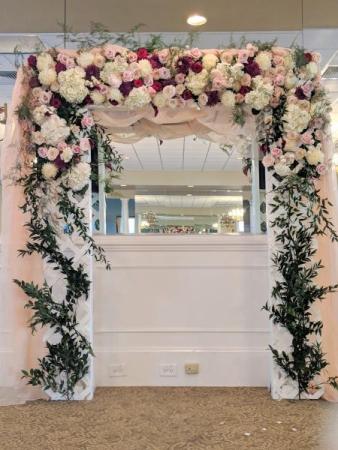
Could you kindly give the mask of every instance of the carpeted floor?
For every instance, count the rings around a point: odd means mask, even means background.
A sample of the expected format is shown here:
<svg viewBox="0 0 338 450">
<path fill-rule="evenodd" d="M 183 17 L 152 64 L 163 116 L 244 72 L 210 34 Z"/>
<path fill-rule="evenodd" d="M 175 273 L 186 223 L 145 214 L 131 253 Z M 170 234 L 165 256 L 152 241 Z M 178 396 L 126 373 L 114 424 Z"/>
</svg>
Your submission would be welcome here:
<svg viewBox="0 0 338 450">
<path fill-rule="evenodd" d="M 98 388 L 94 400 L 90 402 L 50 402 L 40 401 L 21 406 L 0 407 L 0 449 L 55 450 L 209 450 L 238 450 L 242 449 L 275 450 L 338 450 L 338 405 L 322 401 L 280 402 L 272 401 L 266 389 L 258 388 L 127 388 Z"/>
</svg>

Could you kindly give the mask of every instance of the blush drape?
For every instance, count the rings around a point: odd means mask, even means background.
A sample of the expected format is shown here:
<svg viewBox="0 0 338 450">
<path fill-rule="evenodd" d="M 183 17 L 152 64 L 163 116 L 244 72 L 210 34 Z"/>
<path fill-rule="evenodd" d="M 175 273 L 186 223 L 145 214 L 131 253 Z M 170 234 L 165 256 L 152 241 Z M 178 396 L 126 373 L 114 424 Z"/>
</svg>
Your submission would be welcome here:
<svg viewBox="0 0 338 450">
<path fill-rule="evenodd" d="M 1 151 L 2 205 L 1 244 L 2 268 L 1 272 L 0 311 L 0 349 L 5 351 L 1 354 L 6 356 L 0 365 L 1 376 L 0 389 L 0 405 L 17 404 L 43 397 L 41 389 L 27 385 L 25 380 L 21 379 L 21 370 L 37 366 L 37 359 L 43 352 L 42 334 L 32 335 L 28 324 L 30 313 L 24 306 L 27 298 L 21 289 L 12 282 L 16 279 L 41 283 L 42 279 L 42 263 L 40 257 L 33 255 L 22 258 L 18 256 L 18 249 L 24 248 L 28 238 L 28 234 L 24 226 L 27 218 L 19 208 L 24 202 L 23 189 L 13 183 L 13 169 L 20 161 L 20 153 L 22 142 L 22 132 L 15 112 L 27 92 L 28 87 L 24 79 L 23 71 L 19 70 L 17 76 L 7 120 L 5 136 Z"/>
</svg>

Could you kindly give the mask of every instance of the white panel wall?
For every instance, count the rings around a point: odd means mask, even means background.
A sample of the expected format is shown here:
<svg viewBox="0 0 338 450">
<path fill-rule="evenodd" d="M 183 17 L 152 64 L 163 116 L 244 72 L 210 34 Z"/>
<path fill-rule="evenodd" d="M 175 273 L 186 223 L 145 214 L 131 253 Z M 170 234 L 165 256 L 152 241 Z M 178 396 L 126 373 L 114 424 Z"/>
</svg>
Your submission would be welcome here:
<svg viewBox="0 0 338 450">
<path fill-rule="evenodd" d="M 266 238 L 262 236 L 107 236 L 98 238 L 99 243 L 103 245 L 112 264 L 112 270 L 107 272 L 103 266 L 96 264 L 94 276 L 94 342 L 97 385 L 190 385 L 229 386 L 267 386 L 269 382 L 269 354 L 267 347 L 269 340 L 269 326 L 266 314 L 260 310 L 268 297 L 268 268 Z M 3 339 L 7 333 L 5 321 L 0 322 L 0 362 L 9 361 L 9 347 Z M 201 372 L 197 375 L 184 375 L 185 362 L 199 362 Z M 161 377 L 160 369 L 163 364 L 171 366 L 175 376 Z M 0 385 L 7 381 L 0 363 Z"/>
</svg>

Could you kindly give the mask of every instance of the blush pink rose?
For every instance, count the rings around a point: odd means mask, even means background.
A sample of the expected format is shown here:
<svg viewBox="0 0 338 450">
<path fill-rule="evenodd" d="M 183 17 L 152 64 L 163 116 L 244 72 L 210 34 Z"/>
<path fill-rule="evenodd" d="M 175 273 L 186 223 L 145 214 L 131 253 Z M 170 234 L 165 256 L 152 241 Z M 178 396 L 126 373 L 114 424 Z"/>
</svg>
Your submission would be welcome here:
<svg viewBox="0 0 338 450">
<path fill-rule="evenodd" d="M 133 52 L 129 52 L 127 55 L 127 58 L 130 64 L 131 63 L 137 62 L 137 53 Z"/>
<path fill-rule="evenodd" d="M 147 75 L 143 78 L 144 84 L 147 88 L 148 87 L 153 85 L 154 80 L 152 76 L 153 75 Z"/>
<path fill-rule="evenodd" d="M 271 150 L 271 153 L 274 158 L 277 158 L 281 156 L 282 152 L 282 150 L 281 149 L 277 147 L 273 147 Z"/>
<path fill-rule="evenodd" d="M 249 51 L 245 49 L 240 49 L 238 52 L 238 61 L 241 63 L 247 63 L 247 61 L 249 57 Z"/>
<path fill-rule="evenodd" d="M 308 131 L 302 134 L 301 135 L 301 142 L 306 145 L 312 145 L 314 143 L 312 135 L 312 133 Z"/>
<path fill-rule="evenodd" d="M 94 125 L 94 121 L 92 117 L 88 115 L 87 115 L 82 118 L 81 123 L 84 128 L 88 128 L 93 126 Z"/>
<path fill-rule="evenodd" d="M 57 146 L 58 150 L 60 151 L 64 150 L 67 146 L 68 145 L 64 142 L 60 142 Z"/>
<path fill-rule="evenodd" d="M 124 71 L 122 76 L 123 82 L 130 82 L 134 80 L 134 73 L 132 71 L 128 70 L 127 70 L 125 71 Z"/>
<path fill-rule="evenodd" d="M 309 98 L 312 92 L 314 87 L 312 82 L 311 81 L 307 81 L 302 87 L 302 90 L 304 94 Z"/>
<path fill-rule="evenodd" d="M 46 158 L 47 156 L 48 149 L 45 147 L 39 147 L 38 151 L 38 155 L 42 158 Z"/>
<path fill-rule="evenodd" d="M 80 138 L 80 143 L 79 143 L 81 151 L 84 152 L 90 151 L 91 147 L 90 142 L 88 138 Z"/>
<path fill-rule="evenodd" d="M 111 60 L 114 59 L 117 53 L 121 53 L 120 54 L 124 52 L 124 50 L 122 47 L 115 45 L 111 44 L 107 44 L 104 48 L 103 53 L 104 51 L 104 55 L 106 58 Z"/>
<path fill-rule="evenodd" d="M 272 49 L 272 53 L 275 55 L 282 57 L 288 56 L 289 52 L 287 49 L 281 47 L 273 47 Z"/>
<path fill-rule="evenodd" d="M 315 132 L 315 136 L 317 140 L 322 141 L 324 138 L 324 134 L 323 130 L 319 129 L 318 128 Z"/>
<path fill-rule="evenodd" d="M 160 78 L 165 79 L 169 79 L 171 76 L 170 70 L 165 67 L 161 67 L 159 70 L 159 72 Z"/>
<path fill-rule="evenodd" d="M 244 74 L 242 78 L 241 79 L 241 85 L 249 87 L 250 85 L 251 87 L 251 76 L 248 74 Z"/>
<path fill-rule="evenodd" d="M 121 78 L 114 74 L 110 74 L 108 78 L 108 82 L 111 86 L 115 88 L 119 88 L 122 82 Z"/>
<path fill-rule="evenodd" d="M 79 145 L 74 145 L 72 148 L 74 154 L 79 154 L 81 153 L 81 149 Z"/>
<path fill-rule="evenodd" d="M 223 88 L 225 84 L 225 80 L 221 77 L 217 77 L 213 79 L 212 84 L 212 89 L 215 90 L 219 90 Z"/>
<path fill-rule="evenodd" d="M 161 64 L 165 64 L 166 60 L 167 61 L 169 54 L 169 50 L 167 49 L 163 49 L 158 52 L 158 57 Z"/>
<path fill-rule="evenodd" d="M 278 73 L 274 79 L 274 84 L 278 86 L 283 86 L 285 81 L 285 79 L 284 75 L 283 75 L 279 73 L 279 75 Z"/>
<path fill-rule="evenodd" d="M 190 52 L 188 52 L 193 58 L 198 59 L 202 57 L 202 51 L 198 48 L 194 48 L 188 51 Z"/>
<path fill-rule="evenodd" d="M 249 57 L 254 57 L 255 54 L 258 50 L 258 48 L 252 44 L 250 43 L 249 42 L 246 46 L 246 50 L 248 51 Z"/>
<path fill-rule="evenodd" d="M 178 84 L 183 84 L 185 80 L 185 75 L 182 73 L 178 73 L 177 75 L 176 73 L 175 80 Z"/>
<path fill-rule="evenodd" d="M 273 156 L 270 154 L 268 154 L 264 156 L 262 160 L 262 165 L 263 163 L 264 167 L 271 167 L 273 166 L 275 161 Z"/>
<path fill-rule="evenodd" d="M 316 166 L 316 170 L 319 175 L 324 175 L 327 171 L 327 166 L 324 164 L 322 163 Z"/>
</svg>

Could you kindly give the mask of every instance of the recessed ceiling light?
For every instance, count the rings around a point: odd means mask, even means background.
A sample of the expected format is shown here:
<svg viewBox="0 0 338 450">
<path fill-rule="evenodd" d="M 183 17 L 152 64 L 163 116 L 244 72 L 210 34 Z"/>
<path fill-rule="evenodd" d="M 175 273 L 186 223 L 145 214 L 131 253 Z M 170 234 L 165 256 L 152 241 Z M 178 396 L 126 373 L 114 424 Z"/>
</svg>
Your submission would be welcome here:
<svg viewBox="0 0 338 450">
<path fill-rule="evenodd" d="M 187 23 L 192 26 L 199 26 L 203 25 L 207 22 L 207 18 L 203 16 L 196 14 L 189 16 L 187 20 Z"/>
<path fill-rule="evenodd" d="M 120 184 L 120 187 L 126 187 L 128 185 L 124 184 Z"/>
<path fill-rule="evenodd" d="M 191 188 L 195 187 L 193 186 L 195 185 L 189 185 L 186 187 Z"/>
</svg>

